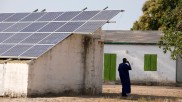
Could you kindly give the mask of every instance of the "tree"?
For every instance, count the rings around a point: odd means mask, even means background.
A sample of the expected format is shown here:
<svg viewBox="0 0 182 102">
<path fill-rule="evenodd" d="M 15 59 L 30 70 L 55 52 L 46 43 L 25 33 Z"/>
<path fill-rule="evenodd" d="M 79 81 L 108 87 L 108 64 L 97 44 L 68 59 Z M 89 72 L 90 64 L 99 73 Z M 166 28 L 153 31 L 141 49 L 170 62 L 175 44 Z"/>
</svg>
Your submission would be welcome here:
<svg viewBox="0 0 182 102">
<path fill-rule="evenodd" d="M 176 56 L 180 56 L 182 59 L 182 0 L 149 0 L 147 1 L 146 1 L 142 9 L 143 13 L 143 14 L 139 19 L 139 20 L 134 23 L 132 28 L 130 29 L 133 30 L 158 30 L 162 31 L 164 35 L 161 37 L 161 41 L 159 42 L 159 46 L 161 49 L 162 47 L 165 54 L 168 50 L 169 51 L 171 52 L 171 56 L 174 60 L 176 57 Z"/>
</svg>

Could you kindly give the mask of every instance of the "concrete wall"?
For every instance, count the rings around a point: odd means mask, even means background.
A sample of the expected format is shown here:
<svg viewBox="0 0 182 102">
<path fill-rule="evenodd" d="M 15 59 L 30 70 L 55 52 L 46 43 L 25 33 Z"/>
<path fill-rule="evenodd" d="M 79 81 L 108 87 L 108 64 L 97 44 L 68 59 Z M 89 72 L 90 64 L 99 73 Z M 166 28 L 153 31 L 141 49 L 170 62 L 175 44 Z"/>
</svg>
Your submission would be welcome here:
<svg viewBox="0 0 182 102">
<path fill-rule="evenodd" d="M 115 45 L 105 44 L 104 49 L 104 53 L 113 53 L 117 54 L 117 69 L 120 62 L 121 63 L 123 58 L 126 57 L 130 62 L 132 67 L 132 71 L 130 71 L 130 77 L 132 81 L 139 82 L 150 82 L 169 83 L 176 83 L 176 61 L 170 59 L 170 53 L 164 54 L 160 48 L 156 45 Z M 144 54 L 157 54 L 157 71 L 144 71 Z M 117 77 L 118 81 L 119 80 L 119 76 L 118 71 L 116 71 Z"/>
<path fill-rule="evenodd" d="M 4 64 L 0 64 L 0 96 L 2 96 L 4 92 L 4 87 L 3 89 L 4 85 Z"/>
<path fill-rule="evenodd" d="M 102 83 L 100 82 L 102 79 L 100 76 L 99 72 L 102 72 L 102 67 L 99 60 L 103 59 L 101 53 L 103 53 L 100 44 L 90 37 L 86 37 L 83 35 L 78 35 L 74 34 L 69 37 L 57 45 L 52 49 L 31 63 L 29 68 L 28 89 L 28 95 L 46 95 L 47 93 L 58 94 L 66 92 L 82 93 L 83 92 L 87 93 L 87 89 L 90 89 L 92 93 L 95 88 L 95 93 L 97 92 L 101 92 Z M 86 43 L 88 39 L 89 43 Z M 95 49 L 90 49 L 93 48 Z"/>
<path fill-rule="evenodd" d="M 3 65 L 3 80 L 0 80 L 4 82 L 3 83 L 1 87 L 2 89 L 3 87 L 3 94 L 4 96 L 15 97 L 23 97 L 27 95 L 27 90 L 28 74 L 28 65 L 27 63 L 23 63 L 15 62 L 17 63 L 9 62 L 8 62 L 4 64 L 1 64 L 1 68 Z"/>
<path fill-rule="evenodd" d="M 85 88 L 84 88 L 85 93 L 90 94 L 98 94 L 102 92 L 102 76 L 103 60 L 103 46 L 104 46 L 102 42 L 99 42 L 100 39 L 95 38 L 89 39 L 91 38 L 87 37 L 85 39 L 85 58 L 86 56 L 85 64 L 86 62 L 85 69 L 85 74 L 84 78 L 85 82 L 84 84 Z"/>
<path fill-rule="evenodd" d="M 178 83 L 182 83 L 182 58 L 178 57 L 177 60 L 176 65 L 177 63 L 177 77 L 176 75 L 177 78 L 176 79 Z"/>
</svg>

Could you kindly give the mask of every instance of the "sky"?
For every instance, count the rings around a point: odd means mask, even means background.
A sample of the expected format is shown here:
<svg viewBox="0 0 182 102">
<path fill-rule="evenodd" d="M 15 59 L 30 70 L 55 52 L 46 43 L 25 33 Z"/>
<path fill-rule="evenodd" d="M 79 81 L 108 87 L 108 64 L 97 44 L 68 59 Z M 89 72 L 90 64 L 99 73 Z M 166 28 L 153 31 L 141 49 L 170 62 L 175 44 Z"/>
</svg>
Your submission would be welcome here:
<svg viewBox="0 0 182 102">
<path fill-rule="evenodd" d="M 55 11 L 53 12 L 60 11 L 79 11 L 86 7 L 88 8 L 87 11 L 94 10 L 102 10 L 106 7 L 108 6 L 108 10 L 125 10 L 125 11 L 119 14 L 110 21 L 116 21 L 116 23 L 110 23 L 103 26 L 103 29 L 106 30 L 130 30 L 130 29 L 135 21 L 139 19 L 139 18 L 142 14 L 142 7 L 146 0 L 0 0 L 0 13 L 7 13 L 25 12 L 31 12 L 35 10 L 35 9 L 39 9 L 39 11 L 46 9 L 47 12 L 50 12 Z"/>
</svg>

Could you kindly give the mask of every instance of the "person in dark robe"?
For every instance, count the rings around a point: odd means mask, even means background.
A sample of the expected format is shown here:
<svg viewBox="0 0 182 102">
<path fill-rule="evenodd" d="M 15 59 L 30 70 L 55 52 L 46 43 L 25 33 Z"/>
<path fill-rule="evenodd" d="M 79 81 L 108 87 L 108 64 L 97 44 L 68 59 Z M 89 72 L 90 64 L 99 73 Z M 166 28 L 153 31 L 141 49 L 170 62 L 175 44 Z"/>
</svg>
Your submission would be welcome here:
<svg viewBox="0 0 182 102">
<path fill-rule="evenodd" d="M 131 86 L 130 81 L 129 70 L 131 70 L 131 68 L 130 64 L 125 57 L 124 59 L 123 57 L 123 63 L 119 64 L 119 65 L 118 69 L 121 82 L 122 86 L 122 96 L 127 96 L 127 94 L 131 93 Z"/>
</svg>

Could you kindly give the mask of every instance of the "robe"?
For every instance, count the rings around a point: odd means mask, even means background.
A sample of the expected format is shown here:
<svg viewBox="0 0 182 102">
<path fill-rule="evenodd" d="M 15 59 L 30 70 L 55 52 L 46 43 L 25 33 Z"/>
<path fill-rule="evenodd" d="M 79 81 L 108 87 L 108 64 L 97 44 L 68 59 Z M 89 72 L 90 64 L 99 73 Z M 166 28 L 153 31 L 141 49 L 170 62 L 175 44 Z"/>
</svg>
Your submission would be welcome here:
<svg viewBox="0 0 182 102">
<path fill-rule="evenodd" d="M 131 86 L 130 81 L 129 70 L 131 70 L 131 68 L 130 64 L 126 63 L 121 63 L 118 68 L 120 78 L 122 86 L 122 94 L 124 94 L 124 95 L 128 93 L 131 93 Z"/>
</svg>

